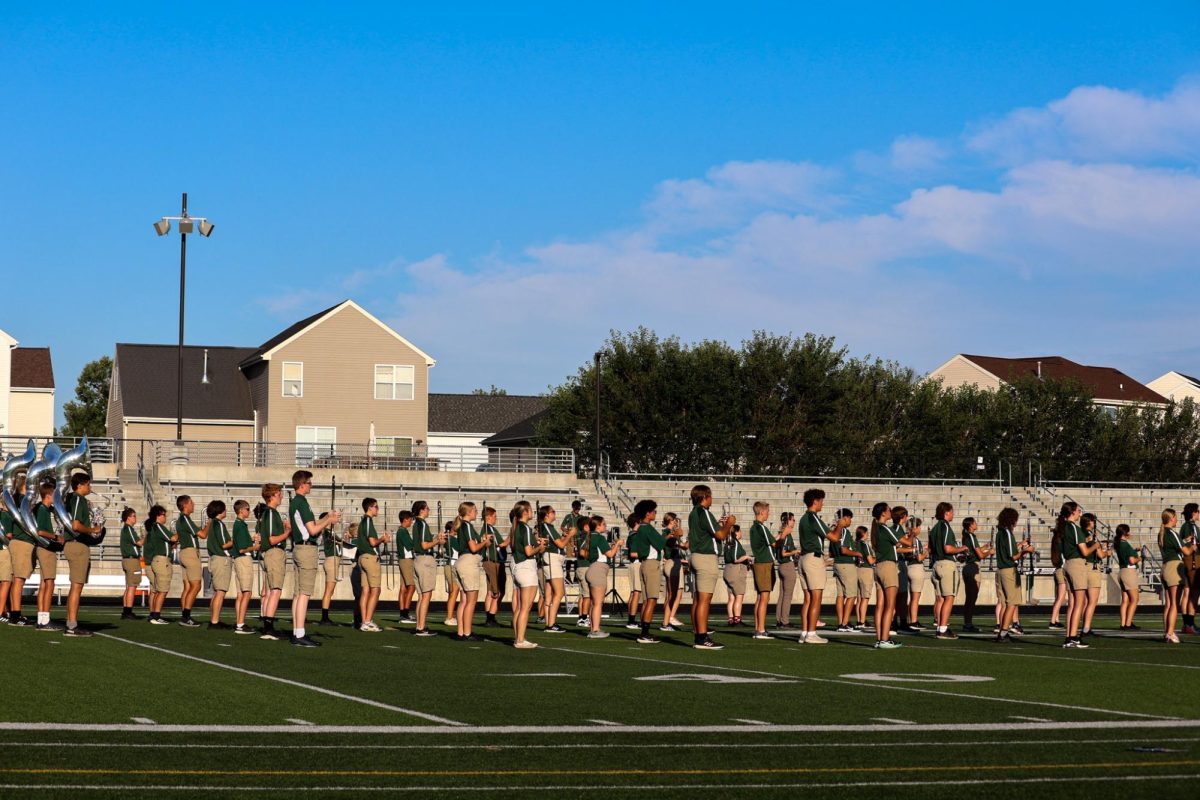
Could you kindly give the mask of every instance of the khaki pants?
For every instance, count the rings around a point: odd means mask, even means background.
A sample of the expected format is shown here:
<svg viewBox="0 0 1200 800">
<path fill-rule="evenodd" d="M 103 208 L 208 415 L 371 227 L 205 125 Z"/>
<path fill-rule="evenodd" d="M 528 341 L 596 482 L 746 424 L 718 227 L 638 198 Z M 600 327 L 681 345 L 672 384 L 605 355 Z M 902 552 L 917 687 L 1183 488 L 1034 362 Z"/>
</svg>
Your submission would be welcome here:
<svg viewBox="0 0 1200 800">
<path fill-rule="evenodd" d="M 777 599 L 776 618 L 779 624 L 790 624 L 790 611 L 792 606 L 794 591 L 797 581 L 797 566 L 789 560 L 781 563 L 778 567 L 778 580 L 779 590 Z"/>
<path fill-rule="evenodd" d="M 378 555 L 364 554 L 358 557 L 358 562 L 362 583 L 364 589 L 378 589 L 382 587 L 381 578 L 381 571 Z"/>
<path fill-rule="evenodd" d="M 231 583 L 233 567 L 233 558 L 226 556 L 209 556 L 209 568 L 213 592 L 228 592 Z"/>
<path fill-rule="evenodd" d="M 852 563 L 834 563 L 834 573 L 837 585 L 837 596 L 853 600 L 858 598 L 858 567 Z"/>
<path fill-rule="evenodd" d="M 196 548 L 189 547 L 179 551 L 179 561 L 185 582 L 200 582 L 202 579 L 202 567 L 199 554 Z"/>
<path fill-rule="evenodd" d="M 63 554 L 68 564 L 69 577 L 70 583 L 83 585 L 87 583 L 91 568 L 90 548 L 81 542 L 71 541 L 65 544 Z"/>
<path fill-rule="evenodd" d="M 254 559 L 249 555 L 242 555 L 234 559 L 234 570 L 238 585 L 239 592 L 253 592 L 254 568 Z"/>
<path fill-rule="evenodd" d="M 870 601 L 875 581 L 874 567 L 869 566 L 859 566 L 857 569 L 858 591 L 858 598 Z"/>
<path fill-rule="evenodd" d="M 824 591 L 827 579 L 826 568 L 823 557 L 817 554 L 810 553 L 801 556 L 800 565 L 800 571 L 805 591 Z"/>
<path fill-rule="evenodd" d="M 1011 567 L 997 570 L 996 574 L 998 599 L 1002 600 L 1007 606 L 1019 606 L 1021 602 L 1021 594 L 1016 569 Z"/>
<path fill-rule="evenodd" d="M 172 574 L 172 566 L 169 558 L 165 556 L 155 556 L 152 560 L 149 566 L 151 588 L 154 593 L 166 593 L 170 591 Z"/>
<path fill-rule="evenodd" d="M 122 558 L 122 567 L 124 574 L 126 587 L 138 587 L 140 584 L 141 566 L 140 559 L 135 557 Z"/>
<path fill-rule="evenodd" d="M 716 554 L 692 554 L 690 562 L 694 575 L 694 584 L 696 593 L 707 594 L 714 594 L 719 574 L 718 562 Z M 592 577 L 589 573 L 588 580 L 592 583 Z"/>
<path fill-rule="evenodd" d="M 426 555 L 419 555 L 414 558 L 416 584 L 420 593 L 432 593 L 435 588 L 437 570 L 435 557 Z"/>
<path fill-rule="evenodd" d="M 274 547 L 264 551 L 262 564 L 266 574 L 266 589 L 283 591 L 286 575 L 286 553 L 282 547 Z"/>
</svg>

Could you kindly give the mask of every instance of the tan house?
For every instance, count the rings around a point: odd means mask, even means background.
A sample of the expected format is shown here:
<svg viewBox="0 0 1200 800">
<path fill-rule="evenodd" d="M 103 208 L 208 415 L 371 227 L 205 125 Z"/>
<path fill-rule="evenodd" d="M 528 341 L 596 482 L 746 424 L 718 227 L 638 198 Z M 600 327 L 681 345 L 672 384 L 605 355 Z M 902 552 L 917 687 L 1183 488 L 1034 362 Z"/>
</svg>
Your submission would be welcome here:
<svg viewBox="0 0 1200 800">
<path fill-rule="evenodd" d="M 233 443 L 277 442 L 310 453 L 335 454 L 339 445 L 359 445 L 364 453 L 370 441 L 377 455 L 406 455 L 425 442 L 428 432 L 428 377 L 435 360 L 349 299 L 298 322 L 256 348 L 187 346 L 184 353 L 183 440 L 228 442 Z M 172 345 L 117 344 L 108 409 L 108 436 L 126 439 L 174 440 L 177 410 L 177 348 Z M 122 462 L 130 466 L 131 452 L 128 446 Z"/>
<path fill-rule="evenodd" d="M 54 434 L 55 387 L 50 350 L 46 348 L 19 347 L 16 339 L 0 329 L 0 437 L 48 437 Z"/>
<path fill-rule="evenodd" d="M 1046 356 L 1023 358 L 1009 358 L 963 354 L 958 354 L 928 374 L 927 379 L 942 381 L 947 388 L 974 385 L 984 389 L 994 390 L 1019 377 L 1030 376 L 1047 379 L 1075 379 L 1092 392 L 1095 404 L 1111 410 L 1128 405 L 1165 405 L 1167 401 L 1165 397 L 1115 368 L 1083 365 L 1060 356 Z"/>
<path fill-rule="evenodd" d="M 1175 371 L 1171 371 L 1147 384 L 1150 389 L 1171 400 L 1178 402 L 1190 397 L 1195 403 L 1200 404 L 1200 379 Z"/>
</svg>

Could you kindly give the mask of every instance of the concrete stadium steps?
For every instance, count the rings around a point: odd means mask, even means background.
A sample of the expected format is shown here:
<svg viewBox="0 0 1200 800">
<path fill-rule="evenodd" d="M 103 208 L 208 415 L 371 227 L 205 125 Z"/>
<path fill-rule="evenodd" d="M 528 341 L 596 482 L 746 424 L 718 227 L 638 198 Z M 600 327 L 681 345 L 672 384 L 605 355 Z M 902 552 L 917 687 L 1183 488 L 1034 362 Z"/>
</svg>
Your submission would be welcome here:
<svg viewBox="0 0 1200 800">
<path fill-rule="evenodd" d="M 1067 500 L 1072 500 L 1080 504 L 1083 510 L 1095 514 L 1102 525 L 1102 530 L 1106 535 L 1119 524 L 1129 524 L 1134 542 L 1156 549 L 1158 532 L 1161 521 L 1161 512 L 1167 508 L 1174 508 L 1181 516 L 1183 507 L 1190 502 L 1200 502 L 1200 491 L 1191 491 L 1181 488 L 1146 489 L 1124 488 L 1069 487 L 1053 487 L 1047 492 L 1057 507 Z"/>
</svg>

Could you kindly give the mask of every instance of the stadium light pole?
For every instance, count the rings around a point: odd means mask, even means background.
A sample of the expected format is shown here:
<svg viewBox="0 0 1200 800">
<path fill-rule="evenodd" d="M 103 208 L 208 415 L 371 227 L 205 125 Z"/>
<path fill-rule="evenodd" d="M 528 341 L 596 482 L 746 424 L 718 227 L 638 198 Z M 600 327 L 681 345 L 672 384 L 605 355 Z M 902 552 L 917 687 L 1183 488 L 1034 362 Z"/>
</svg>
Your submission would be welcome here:
<svg viewBox="0 0 1200 800">
<path fill-rule="evenodd" d="M 158 236 L 164 236 L 170 231 L 171 221 L 177 221 L 181 244 L 180 257 L 180 279 L 177 363 L 177 409 L 176 442 L 180 443 L 183 439 L 182 427 L 183 415 L 183 358 L 185 299 L 186 247 L 187 235 L 198 227 L 198 232 L 206 238 L 212 235 L 214 226 L 206 217 L 189 217 L 187 205 L 187 192 L 182 194 L 182 208 L 180 216 L 165 216 L 153 224 L 154 229 Z"/>
<path fill-rule="evenodd" d="M 596 454 L 595 461 L 595 476 L 598 481 L 601 476 L 601 435 L 600 431 L 601 419 L 601 378 L 600 373 L 601 369 L 602 351 L 597 351 L 594 356 L 595 388 L 596 392 L 595 397 L 596 416 L 595 445 Z"/>
</svg>

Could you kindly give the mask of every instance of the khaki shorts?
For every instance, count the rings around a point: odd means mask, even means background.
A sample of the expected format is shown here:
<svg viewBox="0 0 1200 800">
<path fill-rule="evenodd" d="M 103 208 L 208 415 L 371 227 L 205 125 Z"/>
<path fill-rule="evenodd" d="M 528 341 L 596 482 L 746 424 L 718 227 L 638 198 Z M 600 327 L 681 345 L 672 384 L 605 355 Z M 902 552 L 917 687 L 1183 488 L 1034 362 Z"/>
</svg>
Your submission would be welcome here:
<svg viewBox="0 0 1200 800">
<path fill-rule="evenodd" d="M 578 583 L 580 587 L 581 598 L 587 598 L 590 594 L 590 586 L 587 579 L 587 565 L 581 561 L 577 561 L 576 566 L 576 575 Z"/>
<path fill-rule="evenodd" d="M 416 582 L 413 559 L 409 558 L 398 559 L 400 582 L 401 588 L 408 587 L 416 587 Z"/>
<path fill-rule="evenodd" d="M 1066 576 L 1063 567 L 1059 567 L 1054 569 L 1054 582 L 1056 586 L 1062 584 L 1066 584 Z"/>
<path fill-rule="evenodd" d="M 323 559 L 323 569 L 326 583 L 336 583 L 341 581 L 341 558 L 337 556 L 328 556 Z"/>
<path fill-rule="evenodd" d="M 882 589 L 893 588 L 898 588 L 899 584 L 899 571 L 897 562 L 889 561 L 881 561 L 876 564 L 874 568 L 876 582 Z"/>
<path fill-rule="evenodd" d="M 590 588 L 600 588 L 602 592 L 607 585 L 610 568 L 610 564 L 597 561 L 590 565 L 587 572 L 587 579 Z M 601 613 L 601 609 L 594 609 L 593 613 Z"/>
<path fill-rule="evenodd" d="M 908 564 L 905 570 L 908 578 L 909 591 L 911 595 L 918 596 L 922 593 L 926 581 L 927 575 L 926 570 L 923 564 L 917 563 Z"/>
<path fill-rule="evenodd" d="M 10 582 L 13 574 L 12 567 L 11 553 L 8 548 L 0 549 L 0 583 Z"/>
<path fill-rule="evenodd" d="M 481 557 L 476 554 L 463 553 L 459 557 L 456 566 L 456 576 L 459 587 L 463 592 L 478 592 L 481 567 Z"/>
<path fill-rule="evenodd" d="M 1123 591 L 1130 592 L 1138 592 L 1140 585 L 1139 570 L 1135 567 L 1127 567 L 1119 569 L 1119 582 Z"/>
<path fill-rule="evenodd" d="M 723 579 L 730 595 L 739 596 L 745 595 L 748 571 L 746 563 L 734 563 L 732 564 L 726 564 L 723 571 Z M 647 597 L 649 597 L 649 590 L 647 589 Z"/>
<path fill-rule="evenodd" d="M 10 542 L 8 550 L 10 556 L 12 573 L 13 577 L 28 581 L 33 572 L 34 544 L 15 539 Z"/>
<path fill-rule="evenodd" d="M 213 592 L 228 592 L 231 583 L 233 567 L 233 559 L 226 556 L 210 556 L 209 561 L 209 569 Z"/>
<path fill-rule="evenodd" d="M 489 594 L 493 596 L 498 595 L 500 591 L 499 576 L 501 571 L 499 562 L 489 561 L 484 561 L 483 566 Z"/>
<path fill-rule="evenodd" d="M 122 567 L 124 574 L 126 588 L 140 586 L 141 570 L 141 566 L 140 559 L 135 557 L 122 558 Z"/>
<path fill-rule="evenodd" d="M 90 573 L 91 562 L 90 555 L 90 548 L 81 542 L 71 541 L 65 544 L 63 552 L 64 559 L 67 561 L 70 584 L 86 584 Z"/>
<path fill-rule="evenodd" d="M 416 584 L 420 593 L 432 593 L 435 589 L 437 571 L 435 557 L 426 555 L 422 555 L 414 557 Z"/>
<path fill-rule="evenodd" d="M 629 570 L 630 592 L 642 592 L 642 573 L 640 567 L 640 561 L 629 561 Z"/>
<path fill-rule="evenodd" d="M 1098 590 L 1102 588 L 1104 580 L 1103 573 L 1097 568 L 1093 566 L 1089 569 L 1088 578 L 1088 590 Z"/>
<path fill-rule="evenodd" d="M 298 571 L 296 592 L 301 595 L 311 596 L 315 593 L 318 557 L 317 548 L 312 545 L 301 544 L 294 547 L 293 552 L 293 561 Z"/>
<path fill-rule="evenodd" d="M 640 572 L 641 572 L 644 599 L 652 599 L 657 600 L 660 594 L 662 586 L 662 572 L 659 560 L 655 559 L 641 562 Z M 744 576 L 742 582 L 744 593 Z"/>
<path fill-rule="evenodd" d="M 253 592 L 254 568 L 254 559 L 249 555 L 243 555 L 234 558 L 234 571 L 238 585 L 239 592 Z"/>
<path fill-rule="evenodd" d="M 799 565 L 802 583 L 806 593 L 811 592 L 823 591 L 827 580 L 826 567 L 822 556 L 810 553 L 801 556 Z"/>
<path fill-rule="evenodd" d="M 1010 606 L 1019 606 L 1021 602 L 1021 594 L 1016 569 L 1011 567 L 996 570 L 997 598 Z"/>
<path fill-rule="evenodd" d="M 1088 566 L 1082 558 L 1075 558 L 1066 561 L 1063 568 L 1066 575 L 1068 586 L 1071 591 L 1086 591 L 1088 584 Z"/>
<path fill-rule="evenodd" d="M 834 563 L 834 574 L 837 586 L 837 596 L 856 600 L 858 596 L 858 568 L 856 564 L 848 563 Z"/>
<path fill-rule="evenodd" d="M 857 566 L 858 594 L 859 600 L 870 600 L 874 584 L 874 568 L 870 566 Z"/>
<path fill-rule="evenodd" d="M 262 565 L 266 575 L 266 588 L 272 591 L 276 590 L 283 591 L 286 573 L 286 554 L 283 548 L 273 547 L 263 553 Z"/>
<path fill-rule="evenodd" d="M 717 556 L 713 554 L 691 554 L 690 564 L 694 575 L 694 582 L 695 592 L 701 594 L 714 594 L 719 574 Z"/>
<path fill-rule="evenodd" d="M 554 553 L 549 553 L 545 555 L 545 563 L 542 568 L 543 574 L 543 578 L 549 580 L 563 580 L 565 576 L 565 558 L 562 554 Z"/>
<path fill-rule="evenodd" d="M 165 556 L 155 556 L 148 567 L 151 590 L 156 593 L 166 593 L 170 591 L 172 576 L 172 567 L 170 559 Z"/>
<path fill-rule="evenodd" d="M 443 576 L 445 581 L 446 589 L 448 596 L 451 592 L 459 590 L 456 576 L 456 570 L 457 558 L 454 564 L 448 564 L 443 566 Z"/>
<path fill-rule="evenodd" d="M 518 588 L 525 589 L 537 588 L 538 584 L 538 570 L 536 562 L 533 558 L 525 558 L 527 559 L 519 563 L 514 562 L 512 570 L 514 582 Z"/>
<path fill-rule="evenodd" d="M 381 578 L 381 570 L 378 555 L 364 554 L 358 557 L 358 564 L 360 572 L 363 589 L 378 589 L 382 587 Z"/>
<path fill-rule="evenodd" d="M 41 581 L 52 581 L 56 579 L 58 558 L 56 553 L 45 548 L 39 547 L 36 550 L 36 555 L 40 577 Z"/>
<path fill-rule="evenodd" d="M 938 595 L 944 597 L 956 595 L 957 591 L 956 580 L 958 571 L 955 562 L 950 559 L 942 559 L 934 563 L 934 581 L 935 589 Z"/>
<path fill-rule="evenodd" d="M 179 550 L 179 561 L 185 582 L 200 582 L 202 579 L 202 567 L 200 557 L 197 549 L 192 547 Z"/>
<path fill-rule="evenodd" d="M 1182 584 L 1183 578 L 1180 561 L 1167 561 L 1162 564 L 1161 579 L 1163 585 L 1169 587 L 1174 587 Z"/>
<path fill-rule="evenodd" d="M 771 562 L 755 563 L 753 566 L 753 573 L 756 593 L 768 593 L 773 589 L 775 581 L 775 575 L 774 564 Z"/>
</svg>

